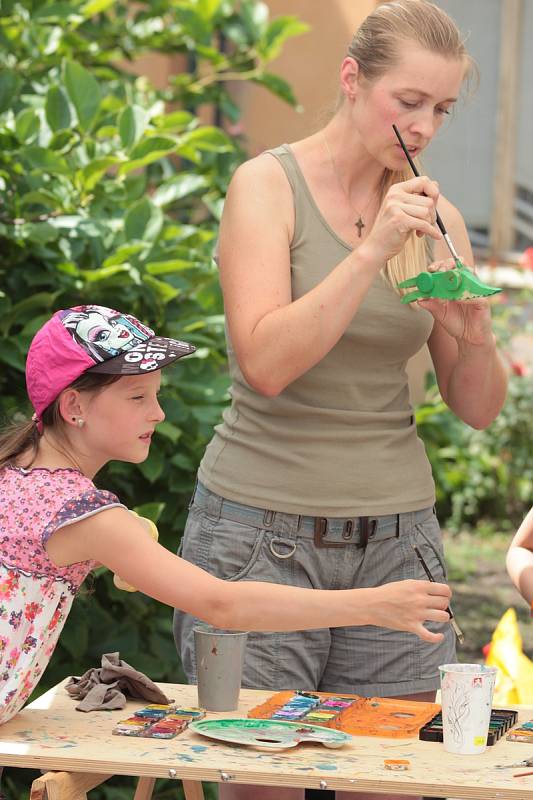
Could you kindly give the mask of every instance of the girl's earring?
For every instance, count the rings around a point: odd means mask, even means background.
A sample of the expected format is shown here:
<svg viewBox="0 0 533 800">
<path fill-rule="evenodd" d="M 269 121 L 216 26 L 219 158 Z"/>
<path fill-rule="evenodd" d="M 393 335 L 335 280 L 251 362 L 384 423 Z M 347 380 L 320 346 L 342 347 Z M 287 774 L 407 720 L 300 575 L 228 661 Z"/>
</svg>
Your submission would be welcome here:
<svg viewBox="0 0 533 800">
<path fill-rule="evenodd" d="M 82 418 L 78 418 L 77 421 L 77 425 L 80 429 L 81 428 L 84 426 L 85 422 Z"/>
</svg>

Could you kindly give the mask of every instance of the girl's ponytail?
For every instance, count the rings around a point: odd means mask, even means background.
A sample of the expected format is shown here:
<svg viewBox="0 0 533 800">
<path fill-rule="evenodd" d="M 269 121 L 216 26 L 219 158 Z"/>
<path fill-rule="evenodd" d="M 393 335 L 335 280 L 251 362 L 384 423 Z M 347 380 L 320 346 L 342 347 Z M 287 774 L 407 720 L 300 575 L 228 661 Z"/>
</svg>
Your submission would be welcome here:
<svg viewBox="0 0 533 800">
<path fill-rule="evenodd" d="M 0 469 L 13 462 L 24 452 L 29 458 L 28 463 L 20 466 L 29 467 L 36 458 L 41 437 L 35 419 L 12 423 L 0 431 Z M 122 377 L 118 374 L 103 374 L 86 372 L 70 384 L 68 388 L 94 393 L 97 393 L 107 386 L 113 384 Z M 65 426 L 59 408 L 59 398 L 56 398 L 41 414 L 42 425 L 44 429 L 53 430 L 62 441 L 68 449 L 69 446 L 68 433 L 64 430 Z"/>
<path fill-rule="evenodd" d="M 31 464 L 37 452 L 40 435 L 35 421 L 30 419 L 19 422 L 14 422 L 0 432 L 0 469 L 17 459 L 23 452 L 28 451 L 32 454 L 28 467 Z"/>
</svg>

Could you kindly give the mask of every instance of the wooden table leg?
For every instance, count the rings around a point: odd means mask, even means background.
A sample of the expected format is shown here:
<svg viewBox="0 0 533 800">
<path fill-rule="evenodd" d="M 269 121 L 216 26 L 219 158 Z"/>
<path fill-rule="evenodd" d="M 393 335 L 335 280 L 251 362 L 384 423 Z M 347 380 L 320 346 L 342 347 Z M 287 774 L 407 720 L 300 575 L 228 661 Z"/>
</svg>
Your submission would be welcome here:
<svg viewBox="0 0 533 800">
<path fill-rule="evenodd" d="M 58 772 L 49 772 L 33 781 L 30 792 L 30 800 L 86 800 L 86 792 L 110 778 L 110 775 Z"/>
<path fill-rule="evenodd" d="M 140 777 L 138 781 L 137 786 L 133 800 L 151 800 L 156 780 L 155 778 L 144 777 Z"/>
<path fill-rule="evenodd" d="M 186 780 L 182 780 L 183 789 L 185 798 L 185 800 L 205 800 L 201 781 Z"/>
<path fill-rule="evenodd" d="M 30 794 L 30 800 L 87 800 L 87 792 L 109 779 L 112 775 L 100 775 L 79 773 L 49 772 L 36 779 L 32 784 Z M 151 800 L 156 780 L 155 778 L 141 777 L 138 782 L 133 800 Z M 201 781 L 183 780 L 183 787 L 185 800 L 205 800 Z"/>
</svg>

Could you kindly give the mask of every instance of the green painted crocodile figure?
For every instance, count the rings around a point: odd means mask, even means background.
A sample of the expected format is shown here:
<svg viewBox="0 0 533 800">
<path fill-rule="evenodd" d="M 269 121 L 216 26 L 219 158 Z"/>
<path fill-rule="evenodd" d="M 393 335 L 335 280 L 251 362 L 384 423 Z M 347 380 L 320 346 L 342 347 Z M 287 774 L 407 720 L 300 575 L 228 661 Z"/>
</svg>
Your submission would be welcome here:
<svg viewBox="0 0 533 800">
<path fill-rule="evenodd" d="M 438 298 L 448 300 L 465 300 L 492 295 L 501 292 L 500 288 L 491 287 L 481 282 L 478 277 L 459 260 L 456 260 L 457 266 L 447 271 L 437 272 L 431 272 L 425 271 L 412 278 L 403 281 L 398 284 L 398 288 L 409 288 L 416 287 L 417 291 L 406 294 L 401 298 L 401 302 L 405 304 L 419 299 L 432 298 Z"/>
</svg>

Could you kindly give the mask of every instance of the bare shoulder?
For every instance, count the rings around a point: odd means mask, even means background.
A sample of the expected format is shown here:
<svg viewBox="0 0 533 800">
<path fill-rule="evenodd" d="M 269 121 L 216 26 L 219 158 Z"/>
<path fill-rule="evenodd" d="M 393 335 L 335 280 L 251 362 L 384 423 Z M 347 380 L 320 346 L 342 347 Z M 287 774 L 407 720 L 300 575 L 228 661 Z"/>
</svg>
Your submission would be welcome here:
<svg viewBox="0 0 533 800">
<path fill-rule="evenodd" d="M 294 206 L 291 188 L 282 166 L 275 157 L 267 153 L 263 153 L 239 166 L 232 178 L 225 201 L 220 233 L 220 254 L 224 253 L 229 236 L 232 252 L 236 243 L 247 248 L 249 254 L 252 243 L 256 249 L 258 236 L 262 238 L 267 225 L 271 239 L 276 237 L 276 231 L 285 243 L 291 240 L 294 221 Z"/>
<path fill-rule="evenodd" d="M 257 196 L 259 187 L 279 198 L 282 194 L 290 195 L 290 187 L 284 171 L 277 158 L 268 153 L 264 152 L 240 165 L 235 172 L 231 180 L 228 192 L 228 200 L 231 195 L 252 190 Z"/>
</svg>

